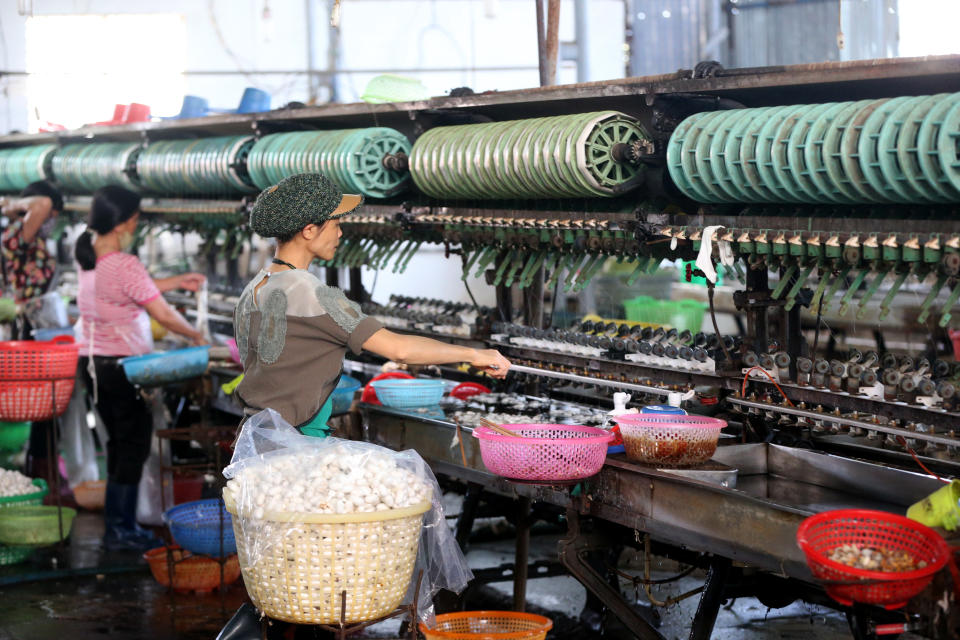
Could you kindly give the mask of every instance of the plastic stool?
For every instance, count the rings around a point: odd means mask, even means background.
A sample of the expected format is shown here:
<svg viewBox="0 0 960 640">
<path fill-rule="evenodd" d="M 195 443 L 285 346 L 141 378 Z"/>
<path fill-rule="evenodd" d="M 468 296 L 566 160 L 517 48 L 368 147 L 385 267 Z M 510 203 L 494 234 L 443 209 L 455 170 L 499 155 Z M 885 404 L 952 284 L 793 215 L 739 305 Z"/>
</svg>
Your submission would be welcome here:
<svg viewBox="0 0 960 640">
<path fill-rule="evenodd" d="M 161 119 L 186 119 L 202 117 L 206 116 L 210 110 L 208 100 L 202 97 L 190 95 L 185 95 L 183 101 L 180 112 L 176 115 L 172 116 L 161 116 Z"/>
<path fill-rule="evenodd" d="M 239 105 L 235 113 L 255 113 L 269 111 L 271 108 L 271 98 L 270 94 L 262 90 L 252 87 L 247 87 L 244 91 Z"/>
<path fill-rule="evenodd" d="M 127 106 L 122 119 L 123 124 L 143 122 L 150 122 L 150 106 L 138 103 L 132 103 Z"/>
</svg>

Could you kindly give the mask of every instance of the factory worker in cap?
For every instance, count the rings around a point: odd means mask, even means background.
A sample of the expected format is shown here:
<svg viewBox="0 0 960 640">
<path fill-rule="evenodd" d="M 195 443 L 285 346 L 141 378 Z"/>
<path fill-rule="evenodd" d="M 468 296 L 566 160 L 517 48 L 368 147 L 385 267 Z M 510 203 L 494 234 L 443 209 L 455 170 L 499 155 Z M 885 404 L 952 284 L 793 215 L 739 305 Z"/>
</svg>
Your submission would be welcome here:
<svg viewBox="0 0 960 640">
<path fill-rule="evenodd" d="M 346 350 L 359 354 L 363 349 L 400 363 L 426 365 L 465 362 L 498 378 L 505 377 L 511 363 L 496 350 L 481 350 L 388 331 L 378 321 L 363 314 L 357 304 L 347 299 L 342 290 L 326 285 L 307 269 L 314 259 L 329 260 L 334 257 L 341 235 L 338 219 L 361 205 L 363 196 L 342 193 L 336 184 L 322 174 L 302 174 L 289 177 L 260 193 L 250 216 L 251 229 L 262 237 L 277 239 L 278 247 L 270 265 L 255 276 L 242 293 L 235 314 L 235 332 L 245 374 L 236 391 L 248 415 L 267 408 L 275 409 L 287 422 L 311 434 L 326 433 L 331 407 L 330 397 L 339 379 Z"/>
</svg>

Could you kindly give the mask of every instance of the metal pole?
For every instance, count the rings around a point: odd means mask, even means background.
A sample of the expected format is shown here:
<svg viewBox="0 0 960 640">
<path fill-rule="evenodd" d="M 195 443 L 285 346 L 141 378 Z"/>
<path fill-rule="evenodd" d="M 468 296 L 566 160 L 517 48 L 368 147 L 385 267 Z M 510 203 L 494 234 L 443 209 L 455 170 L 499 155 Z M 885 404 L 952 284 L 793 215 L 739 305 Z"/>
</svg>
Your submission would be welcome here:
<svg viewBox="0 0 960 640">
<path fill-rule="evenodd" d="M 546 37 L 545 33 L 543 0 L 535 0 L 537 37 L 538 47 L 538 58 L 540 86 L 546 86 L 551 83 L 548 82 L 547 67 Z"/>
<path fill-rule="evenodd" d="M 577 47 L 577 82 L 586 82 L 590 80 L 589 64 L 589 45 L 587 0 L 574 0 L 575 24 L 575 35 Z"/>
<path fill-rule="evenodd" d="M 341 34 L 339 26 L 331 24 L 328 30 L 327 64 L 328 82 L 328 102 L 337 102 L 339 97 L 337 87 L 337 74 L 339 65 L 340 47 L 340 36 Z M 329 0 L 327 2 L 329 13 L 333 12 L 337 0 Z"/>
<path fill-rule="evenodd" d="M 317 99 L 316 90 L 316 78 L 314 72 L 315 49 L 314 48 L 314 22 L 315 18 L 314 5 L 314 0 L 305 0 L 306 42 L 306 63 L 308 78 L 308 99 L 310 104 L 315 104 Z"/>
<path fill-rule="evenodd" d="M 559 45 L 559 23 L 561 0 L 549 0 L 548 4 L 546 38 L 546 44 L 547 66 L 548 71 L 547 84 L 550 85 L 556 84 L 556 73 Z"/>
<path fill-rule="evenodd" d="M 514 610 L 521 612 L 525 611 L 526 590 L 528 574 L 530 531 L 530 519 L 531 501 L 529 497 L 518 497 L 517 502 L 518 509 L 517 530 L 517 536 L 515 553 L 513 594 L 514 598 Z"/>
</svg>

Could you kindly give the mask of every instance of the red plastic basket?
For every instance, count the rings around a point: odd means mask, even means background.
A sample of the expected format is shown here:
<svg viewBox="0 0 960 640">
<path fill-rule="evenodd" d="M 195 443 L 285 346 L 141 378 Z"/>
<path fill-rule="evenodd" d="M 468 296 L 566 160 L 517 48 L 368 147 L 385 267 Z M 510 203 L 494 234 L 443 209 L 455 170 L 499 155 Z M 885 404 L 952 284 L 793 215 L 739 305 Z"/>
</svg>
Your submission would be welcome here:
<svg viewBox="0 0 960 640">
<path fill-rule="evenodd" d="M 930 583 L 933 577 L 948 561 L 950 552 L 946 542 L 931 528 L 902 516 L 881 511 L 850 509 L 827 511 L 811 516 L 802 522 L 797 533 L 797 541 L 815 578 L 825 582 L 826 592 L 839 603 L 848 606 L 855 602 L 882 606 L 888 609 L 895 609 L 903 606 Z M 851 567 L 828 559 L 829 551 L 846 544 L 904 551 L 910 554 L 915 562 L 927 562 L 927 567 L 907 572 L 893 572 L 873 571 Z"/>
<path fill-rule="evenodd" d="M 464 382 L 459 384 L 450 391 L 450 396 L 454 397 L 461 400 L 465 400 L 474 395 L 492 392 L 489 388 L 481 384 L 472 382 Z"/>
<path fill-rule="evenodd" d="M 71 336 L 59 336 L 51 341 L 10 341 L 0 342 L 0 420 L 13 422 L 47 420 L 60 415 L 65 411 L 73 391 L 78 358 L 78 348 Z"/>
</svg>

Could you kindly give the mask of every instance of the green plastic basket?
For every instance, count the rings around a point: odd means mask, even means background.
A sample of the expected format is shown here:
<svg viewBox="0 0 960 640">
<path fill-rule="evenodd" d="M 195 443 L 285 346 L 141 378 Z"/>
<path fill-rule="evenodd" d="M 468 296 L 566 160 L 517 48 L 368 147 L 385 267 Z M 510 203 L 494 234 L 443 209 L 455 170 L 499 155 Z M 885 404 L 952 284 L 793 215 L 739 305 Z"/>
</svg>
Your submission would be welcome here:
<svg viewBox="0 0 960 640">
<path fill-rule="evenodd" d="M 0 545 L 0 566 L 17 564 L 24 561 L 30 556 L 33 551 L 33 547 L 17 546 L 6 546 Z"/>
<path fill-rule="evenodd" d="M 41 505 L 44 497 L 49 493 L 48 485 L 44 479 L 39 478 L 33 479 L 32 484 L 37 487 L 37 491 L 31 493 L 13 496 L 4 497 L 0 497 L 0 509 L 13 507 L 36 506 Z"/>
<path fill-rule="evenodd" d="M 623 302 L 626 319 L 630 321 L 669 326 L 675 328 L 679 331 L 688 330 L 695 333 L 700 331 L 707 306 L 704 302 L 692 300 L 666 301 L 657 300 L 648 296 L 639 296 Z"/>
<path fill-rule="evenodd" d="M 428 89 L 417 79 L 391 74 L 384 74 L 373 77 L 368 83 L 361 98 L 364 102 L 377 104 L 395 102 L 404 102 L 424 100 L 431 98 Z"/>
<path fill-rule="evenodd" d="M 27 506 L 25 507 L 16 507 L 0 510 L 0 544 L 15 546 L 43 546 L 55 544 L 61 540 L 59 533 L 57 506 Z M 74 509 L 62 506 L 63 538 L 68 537 L 76 513 Z"/>
<path fill-rule="evenodd" d="M 0 422 L 0 451 L 18 451 L 22 449 L 30 434 L 31 422 Z"/>
</svg>

